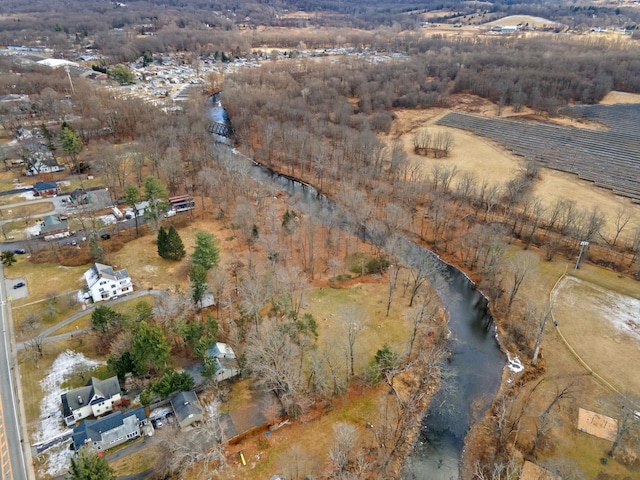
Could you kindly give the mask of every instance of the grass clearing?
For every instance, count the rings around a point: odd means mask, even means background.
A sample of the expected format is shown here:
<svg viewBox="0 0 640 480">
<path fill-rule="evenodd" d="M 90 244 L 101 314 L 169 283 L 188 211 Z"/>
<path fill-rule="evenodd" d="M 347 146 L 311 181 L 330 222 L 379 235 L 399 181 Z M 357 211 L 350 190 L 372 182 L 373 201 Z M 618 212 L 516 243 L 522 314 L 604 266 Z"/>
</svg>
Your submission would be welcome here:
<svg viewBox="0 0 640 480">
<path fill-rule="evenodd" d="M 96 358 L 96 338 L 91 336 L 83 336 L 43 345 L 43 356 L 37 364 L 33 361 L 33 354 L 30 350 L 19 353 L 18 358 L 21 385 L 27 423 L 30 434 L 34 433 L 38 427 L 38 421 L 40 414 L 40 403 L 43 393 L 40 383 L 47 374 L 53 363 L 59 354 L 67 350 L 72 350 L 81 353 L 90 358 Z"/>
<path fill-rule="evenodd" d="M 5 275 L 10 278 L 26 277 L 29 291 L 29 295 L 27 298 L 18 300 L 14 302 L 14 306 L 18 306 L 44 299 L 51 294 L 57 294 L 71 290 L 79 290 L 84 284 L 83 274 L 87 270 L 88 266 L 72 267 L 67 267 L 54 264 L 33 264 L 29 262 L 26 255 L 18 256 L 18 262 L 5 270 Z"/>
<path fill-rule="evenodd" d="M 115 470 L 117 477 L 131 475 L 142 472 L 153 467 L 161 455 L 161 452 L 156 448 L 147 447 L 124 458 L 114 462 L 110 463 L 110 466 Z M 131 442 L 124 444 L 127 446 L 131 444 Z"/>
<path fill-rule="evenodd" d="M 31 220 L 32 218 L 53 212 L 55 208 L 51 201 L 41 202 L 28 204 L 7 208 L 0 209 L 0 215 L 4 220 L 27 219 Z"/>
</svg>

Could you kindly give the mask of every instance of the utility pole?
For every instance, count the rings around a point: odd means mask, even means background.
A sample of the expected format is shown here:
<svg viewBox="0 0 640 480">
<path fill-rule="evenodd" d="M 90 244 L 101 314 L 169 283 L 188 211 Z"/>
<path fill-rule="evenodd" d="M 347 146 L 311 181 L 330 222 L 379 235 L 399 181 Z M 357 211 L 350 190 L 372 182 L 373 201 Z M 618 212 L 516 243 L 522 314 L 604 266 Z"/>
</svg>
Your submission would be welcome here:
<svg viewBox="0 0 640 480">
<path fill-rule="evenodd" d="M 575 275 L 576 272 L 579 267 L 580 262 L 584 251 L 585 247 L 589 245 L 589 241 L 582 241 L 580 242 L 581 248 L 579 254 L 573 273 Z"/>
<path fill-rule="evenodd" d="M 73 85 L 72 80 L 70 76 L 70 73 L 68 65 L 64 65 L 66 66 L 64 68 L 67 74 L 70 84 L 73 95 L 75 95 L 75 90 Z"/>
</svg>

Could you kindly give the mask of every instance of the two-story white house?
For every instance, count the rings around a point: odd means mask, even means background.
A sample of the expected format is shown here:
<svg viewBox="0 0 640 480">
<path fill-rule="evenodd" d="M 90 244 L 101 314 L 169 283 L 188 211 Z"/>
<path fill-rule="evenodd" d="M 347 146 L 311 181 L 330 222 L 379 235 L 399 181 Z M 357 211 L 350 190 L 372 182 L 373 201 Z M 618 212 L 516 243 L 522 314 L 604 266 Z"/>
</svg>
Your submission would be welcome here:
<svg viewBox="0 0 640 480">
<path fill-rule="evenodd" d="M 114 405 L 119 403 L 121 399 L 121 391 L 117 376 L 103 380 L 93 377 L 90 379 L 86 386 L 72 390 L 61 395 L 62 409 L 65 422 L 68 426 L 74 425 L 78 421 L 91 417 L 97 417 L 112 411 Z"/>
<path fill-rule="evenodd" d="M 92 298 L 94 302 L 99 302 L 133 292 L 133 285 L 126 268 L 115 272 L 111 266 L 95 263 L 92 267 L 85 272 L 84 276 L 87 284 L 88 292 L 87 298 Z"/>
</svg>

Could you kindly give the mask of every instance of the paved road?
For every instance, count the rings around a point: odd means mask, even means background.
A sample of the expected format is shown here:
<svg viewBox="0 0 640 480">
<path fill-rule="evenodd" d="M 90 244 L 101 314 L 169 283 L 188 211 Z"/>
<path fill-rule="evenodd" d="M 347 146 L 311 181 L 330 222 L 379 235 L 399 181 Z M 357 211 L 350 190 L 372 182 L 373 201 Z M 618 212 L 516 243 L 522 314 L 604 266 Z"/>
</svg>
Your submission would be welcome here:
<svg viewBox="0 0 640 480">
<path fill-rule="evenodd" d="M 85 310 L 76 313 L 59 322 L 53 326 L 41 332 L 39 336 L 43 339 L 42 344 L 51 343 L 62 339 L 74 337 L 73 336 L 87 331 L 87 329 L 69 332 L 61 335 L 52 336 L 53 333 L 89 313 L 98 305 L 111 306 L 122 302 L 149 295 L 161 296 L 169 294 L 161 290 L 141 290 L 120 298 L 92 305 Z M 21 342 L 17 344 L 17 350 L 21 351 L 25 349 L 28 342 Z"/>
<path fill-rule="evenodd" d="M 19 406 L 16 398 L 16 392 L 15 388 L 19 388 L 13 376 L 14 355 L 11 348 L 11 317 L 10 306 L 7 301 L 6 286 L 4 280 L 3 268 L 0 264 L 0 314 L 2 318 L 2 324 L 3 340 L 0 344 L 0 391 L 1 395 L 0 408 L 0 457 L 1 479 L 6 480 L 27 480 L 33 477 L 29 476 L 22 445 L 20 421 L 18 417 Z"/>
</svg>

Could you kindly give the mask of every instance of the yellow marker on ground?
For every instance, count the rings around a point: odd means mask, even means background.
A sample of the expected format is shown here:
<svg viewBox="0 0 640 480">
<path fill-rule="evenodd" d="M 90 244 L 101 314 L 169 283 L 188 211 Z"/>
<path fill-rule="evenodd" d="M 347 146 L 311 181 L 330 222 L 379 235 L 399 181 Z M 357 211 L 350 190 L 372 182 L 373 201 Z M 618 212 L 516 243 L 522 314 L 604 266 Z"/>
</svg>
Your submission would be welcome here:
<svg viewBox="0 0 640 480">
<path fill-rule="evenodd" d="M 246 466 L 246 462 L 242 451 L 240 452 L 240 456 L 243 466 Z"/>
</svg>

